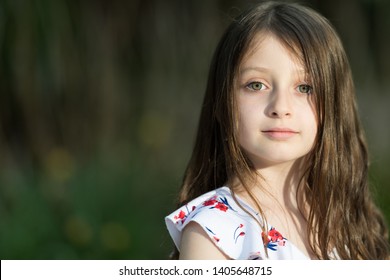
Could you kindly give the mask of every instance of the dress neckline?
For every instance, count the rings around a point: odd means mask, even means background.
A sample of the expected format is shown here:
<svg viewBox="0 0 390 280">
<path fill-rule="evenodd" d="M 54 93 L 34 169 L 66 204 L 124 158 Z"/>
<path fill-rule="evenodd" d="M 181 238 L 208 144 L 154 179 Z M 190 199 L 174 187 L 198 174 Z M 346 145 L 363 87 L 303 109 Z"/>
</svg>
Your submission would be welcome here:
<svg viewBox="0 0 390 280">
<path fill-rule="evenodd" d="M 240 195 L 235 194 L 234 195 L 241 205 L 237 205 L 245 208 L 254 214 L 254 216 L 261 220 L 261 217 L 260 217 L 258 212 L 244 199 L 239 196 Z M 309 260 L 311 260 L 311 258 L 299 248 L 292 242 L 287 238 L 286 238 L 291 247 L 295 250 L 305 258 Z M 219 189 L 226 191 L 227 192 L 233 197 L 233 193 L 231 189 L 227 186 L 224 186 Z M 267 228 L 272 228 L 272 225 L 266 223 Z"/>
</svg>

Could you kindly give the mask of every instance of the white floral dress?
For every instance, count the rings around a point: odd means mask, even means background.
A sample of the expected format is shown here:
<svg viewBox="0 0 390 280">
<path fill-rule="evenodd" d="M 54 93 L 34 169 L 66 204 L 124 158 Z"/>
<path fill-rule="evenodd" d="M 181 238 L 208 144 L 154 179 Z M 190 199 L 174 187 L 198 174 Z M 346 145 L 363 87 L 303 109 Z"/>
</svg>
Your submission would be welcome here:
<svg viewBox="0 0 390 280">
<path fill-rule="evenodd" d="M 177 248 L 180 248 L 181 234 L 184 227 L 191 221 L 198 223 L 204 230 L 210 238 L 222 252 L 232 259 L 265 259 L 272 260 L 295 259 L 308 260 L 309 258 L 303 253 L 272 226 L 268 226 L 268 233 L 263 233 L 258 223 L 239 206 L 233 198 L 229 187 L 222 187 L 202 195 L 176 210 L 165 218 L 165 221 L 169 232 Z M 242 206 L 253 215 L 258 216 L 258 214 L 247 204 L 237 198 Z M 264 252 L 266 247 L 268 255 Z"/>
</svg>

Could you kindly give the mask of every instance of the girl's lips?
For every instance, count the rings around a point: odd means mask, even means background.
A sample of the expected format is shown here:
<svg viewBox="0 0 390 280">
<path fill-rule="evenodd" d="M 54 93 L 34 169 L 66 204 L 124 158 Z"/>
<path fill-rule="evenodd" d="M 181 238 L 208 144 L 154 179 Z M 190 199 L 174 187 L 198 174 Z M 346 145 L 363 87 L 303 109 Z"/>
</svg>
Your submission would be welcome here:
<svg viewBox="0 0 390 280">
<path fill-rule="evenodd" d="M 296 131 L 288 128 L 272 128 L 270 129 L 262 130 L 262 134 L 263 133 L 269 138 L 276 140 L 288 140 L 288 139 L 293 137 L 299 133 L 299 132 Z"/>
</svg>

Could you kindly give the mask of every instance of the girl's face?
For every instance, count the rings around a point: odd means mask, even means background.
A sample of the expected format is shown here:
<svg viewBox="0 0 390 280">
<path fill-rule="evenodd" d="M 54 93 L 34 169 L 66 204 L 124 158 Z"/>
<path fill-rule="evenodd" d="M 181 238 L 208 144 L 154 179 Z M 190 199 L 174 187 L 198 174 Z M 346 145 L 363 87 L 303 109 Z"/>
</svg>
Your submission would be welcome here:
<svg viewBox="0 0 390 280">
<path fill-rule="evenodd" d="M 255 41 L 256 49 L 250 52 L 241 64 L 238 80 L 238 89 L 236 93 L 239 114 L 238 131 L 240 145 L 256 168 L 263 168 L 272 165 L 283 163 L 292 163 L 309 153 L 314 143 L 317 131 L 317 120 L 312 97 L 313 91 L 303 66 L 279 41 L 275 36 L 268 34 L 264 35 L 259 34 Z"/>
</svg>

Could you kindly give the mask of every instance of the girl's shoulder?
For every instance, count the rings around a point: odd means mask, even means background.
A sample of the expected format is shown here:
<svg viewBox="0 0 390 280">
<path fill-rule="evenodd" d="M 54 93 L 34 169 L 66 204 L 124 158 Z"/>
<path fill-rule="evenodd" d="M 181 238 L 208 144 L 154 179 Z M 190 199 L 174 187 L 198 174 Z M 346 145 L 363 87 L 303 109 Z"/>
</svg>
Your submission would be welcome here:
<svg viewBox="0 0 390 280">
<path fill-rule="evenodd" d="M 298 250 L 272 226 L 267 226 L 268 230 L 266 233 L 262 232 L 259 222 L 261 222 L 256 212 L 243 201 L 238 198 L 234 198 L 231 191 L 228 187 L 222 187 L 215 190 L 211 191 L 196 198 L 167 216 L 165 220 L 168 230 L 177 248 L 180 248 L 181 237 L 182 231 L 189 222 L 196 222 L 206 232 L 209 237 L 222 252 L 232 259 L 308 259 Z"/>
<path fill-rule="evenodd" d="M 190 222 L 194 222 L 198 223 L 220 250 L 233 259 L 249 258 L 242 255 L 243 242 L 249 230 L 255 231 L 256 222 L 240 207 L 234 199 L 230 190 L 228 187 L 222 187 L 215 190 L 211 191 L 196 198 L 167 216 L 165 219 L 168 230 L 177 248 L 180 248 L 181 233 L 185 226 Z M 256 243 L 262 242 L 259 239 Z M 257 237 L 261 239 L 261 234 Z M 247 254 L 251 252 L 244 252 Z M 248 248 L 249 251 L 252 249 Z"/>
</svg>

